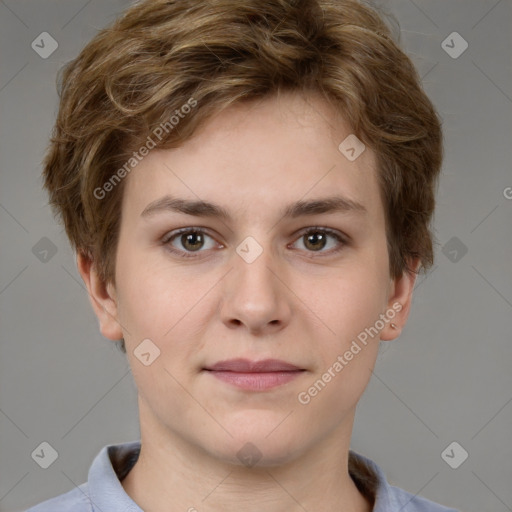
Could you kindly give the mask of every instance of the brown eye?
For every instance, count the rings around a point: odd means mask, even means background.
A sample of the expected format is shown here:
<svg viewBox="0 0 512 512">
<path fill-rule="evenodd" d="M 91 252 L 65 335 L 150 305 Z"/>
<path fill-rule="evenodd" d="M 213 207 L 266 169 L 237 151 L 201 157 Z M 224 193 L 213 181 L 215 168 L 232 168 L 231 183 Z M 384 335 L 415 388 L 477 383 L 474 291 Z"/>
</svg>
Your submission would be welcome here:
<svg viewBox="0 0 512 512">
<path fill-rule="evenodd" d="M 304 232 L 298 240 L 303 240 L 304 247 L 307 252 L 319 253 L 322 255 L 327 255 L 335 253 L 341 250 L 346 244 L 345 239 L 335 231 L 325 228 L 311 228 Z M 329 239 L 334 239 L 335 243 L 330 245 L 335 247 L 330 250 L 324 251 L 323 249 L 329 245 Z"/>
<path fill-rule="evenodd" d="M 186 228 L 168 234 L 163 238 L 162 242 L 170 252 L 182 257 L 194 257 L 196 253 L 206 252 L 206 250 L 202 250 L 205 246 L 205 241 L 210 238 L 213 242 L 213 238 L 202 229 L 198 228 Z M 205 249 L 209 249 L 216 245 L 212 243 Z"/>
<path fill-rule="evenodd" d="M 309 249 L 316 251 L 316 250 L 320 250 L 324 248 L 326 244 L 326 239 L 327 237 L 325 233 L 318 232 L 314 232 L 309 234 L 303 235 L 305 239 L 305 246 Z"/>
<path fill-rule="evenodd" d="M 198 251 L 204 243 L 204 238 L 202 233 L 196 232 L 189 233 L 180 235 L 180 242 L 185 249 L 193 251 Z"/>
</svg>

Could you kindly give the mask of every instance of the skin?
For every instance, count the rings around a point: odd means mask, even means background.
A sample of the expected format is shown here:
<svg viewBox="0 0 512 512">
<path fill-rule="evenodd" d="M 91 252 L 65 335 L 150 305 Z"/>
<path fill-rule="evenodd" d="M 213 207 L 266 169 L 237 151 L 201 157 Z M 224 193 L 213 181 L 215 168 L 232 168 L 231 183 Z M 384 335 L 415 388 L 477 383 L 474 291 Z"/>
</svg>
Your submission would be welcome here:
<svg viewBox="0 0 512 512">
<path fill-rule="evenodd" d="M 101 283 L 91 262 L 79 255 L 77 263 L 104 336 L 112 340 L 125 339 L 127 354 L 138 390 L 142 450 L 138 462 L 121 484 L 134 501 L 147 512 L 198 510 L 247 511 L 371 511 L 371 504 L 359 493 L 348 472 L 348 453 L 356 406 L 369 381 L 378 353 L 379 336 L 375 336 L 306 406 L 298 401 L 298 394 L 308 389 L 350 346 L 352 341 L 398 301 L 403 307 L 392 320 L 399 328 L 393 330 L 387 322 L 379 334 L 382 341 L 397 338 L 408 317 L 415 275 L 390 278 L 383 206 L 376 179 L 375 156 L 369 147 L 352 163 L 337 148 L 352 131 L 319 97 L 288 93 L 256 102 L 234 105 L 203 125 L 180 149 L 152 150 L 126 178 L 120 235 L 116 258 L 116 285 Z M 261 392 L 241 390 L 201 370 L 204 366 L 235 357 L 256 360 L 278 358 L 305 369 L 296 379 L 278 387 Z M 144 207 L 167 193 L 185 199 L 214 201 L 232 214 L 232 221 L 167 212 L 142 219 Z M 293 201 L 327 197 L 335 193 L 364 204 L 367 213 L 337 212 L 284 220 L 280 211 Z M 169 233 L 183 227 L 206 228 L 203 244 L 178 236 L 166 245 L 193 256 L 186 259 L 170 253 L 162 240 Z M 303 230 L 312 227 L 328 227 L 348 238 L 342 246 L 332 237 L 309 244 Z M 134 355 L 135 348 L 147 337 L 162 351 L 152 364 L 145 366 Z M 250 264 L 235 251 L 248 235 L 255 239 L 264 252 Z M 254 467 L 245 467 L 236 454 L 248 441 L 254 444 L 263 456 Z"/>
</svg>

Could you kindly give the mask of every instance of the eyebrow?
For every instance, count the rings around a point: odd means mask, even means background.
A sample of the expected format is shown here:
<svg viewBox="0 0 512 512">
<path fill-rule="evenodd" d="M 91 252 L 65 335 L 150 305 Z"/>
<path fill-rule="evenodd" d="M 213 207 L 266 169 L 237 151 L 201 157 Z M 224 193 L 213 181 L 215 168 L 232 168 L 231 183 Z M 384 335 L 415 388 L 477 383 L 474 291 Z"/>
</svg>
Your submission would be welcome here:
<svg viewBox="0 0 512 512">
<path fill-rule="evenodd" d="M 200 217 L 207 217 L 223 219 L 227 221 L 231 220 L 231 216 L 228 210 L 217 204 L 201 200 L 191 200 L 174 197 L 167 195 L 148 204 L 142 212 L 141 217 L 146 218 L 159 213 L 170 212 L 175 212 Z M 284 218 L 297 218 L 303 216 L 309 216 L 327 213 L 346 213 L 367 214 L 367 209 L 363 204 L 345 197 L 339 196 L 331 196 L 306 201 L 300 200 L 285 207 L 281 215 Z"/>
</svg>

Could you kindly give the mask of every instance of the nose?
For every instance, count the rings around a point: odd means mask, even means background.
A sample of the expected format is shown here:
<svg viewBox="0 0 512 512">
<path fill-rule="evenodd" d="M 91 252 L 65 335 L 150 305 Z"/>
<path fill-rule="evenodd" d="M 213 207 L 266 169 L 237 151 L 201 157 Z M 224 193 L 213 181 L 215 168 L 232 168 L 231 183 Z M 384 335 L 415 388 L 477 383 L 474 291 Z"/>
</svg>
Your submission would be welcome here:
<svg viewBox="0 0 512 512">
<path fill-rule="evenodd" d="M 258 249 L 258 246 L 241 244 L 237 253 L 233 255 L 233 268 L 223 281 L 223 287 L 222 302 L 220 312 L 222 320 L 229 329 L 245 329 L 252 334 L 264 335 L 274 333 L 284 328 L 290 322 L 292 306 L 291 301 L 293 296 L 286 285 L 286 278 L 277 257 L 270 248 Z M 254 259 L 253 258 L 262 249 L 264 250 Z"/>
</svg>

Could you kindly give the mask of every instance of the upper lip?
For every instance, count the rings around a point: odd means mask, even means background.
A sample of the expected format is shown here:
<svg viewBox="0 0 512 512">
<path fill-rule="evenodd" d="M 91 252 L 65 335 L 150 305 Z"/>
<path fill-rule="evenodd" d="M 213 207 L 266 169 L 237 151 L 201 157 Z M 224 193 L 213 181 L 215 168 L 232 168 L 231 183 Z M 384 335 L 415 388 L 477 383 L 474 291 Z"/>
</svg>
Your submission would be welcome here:
<svg viewBox="0 0 512 512">
<path fill-rule="evenodd" d="M 257 361 L 253 361 L 246 359 L 239 358 L 217 362 L 211 366 L 205 367 L 204 370 L 219 371 L 227 371 L 245 373 L 281 372 L 284 371 L 293 371 L 302 370 L 302 369 L 294 365 L 281 360 L 273 359 L 268 359 Z"/>
</svg>

